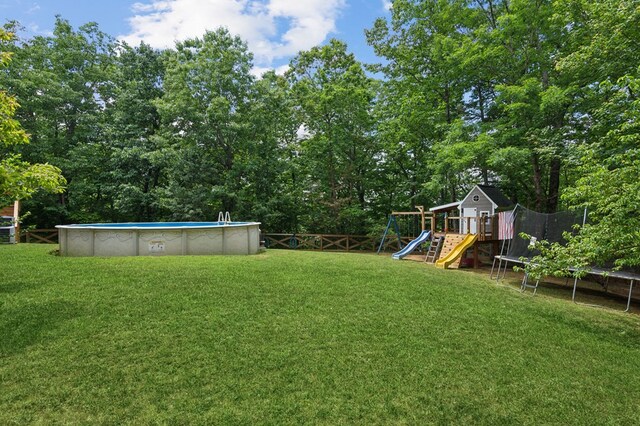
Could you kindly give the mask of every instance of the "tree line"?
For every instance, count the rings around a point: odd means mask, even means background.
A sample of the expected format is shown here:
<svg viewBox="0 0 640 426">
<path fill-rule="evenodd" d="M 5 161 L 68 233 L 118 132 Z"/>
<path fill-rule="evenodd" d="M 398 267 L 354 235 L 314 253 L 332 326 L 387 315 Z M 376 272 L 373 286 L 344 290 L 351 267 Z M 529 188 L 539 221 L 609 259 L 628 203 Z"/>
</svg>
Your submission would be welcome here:
<svg viewBox="0 0 640 426">
<path fill-rule="evenodd" d="M 59 16 L 52 35 L 2 41 L 2 51 L 11 53 L 12 61 L 0 71 L 0 85 L 21 104 L 14 115 L 30 136 L 31 144 L 1 148 L 3 157 L 17 151 L 25 161 L 59 166 L 68 183 L 61 194 L 36 193 L 24 206 L 30 213 L 24 222 L 42 227 L 71 222 L 176 220 L 212 220 L 220 210 L 233 212 L 233 218 L 260 221 L 266 231 L 377 234 L 390 211 L 457 201 L 476 183 L 495 184 L 514 201 L 543 212 L 588 206 L 592 229 L 584 232 L 582 251 L 599 258 L 616 256 L 640 262 L 639 170 L 640 8 L 637 1 L 583 0 L 394 0 L 390 18 L 375 21 L 365 35 L 381 61 L 377 64 L 360 64 L 343 41 L 335 40 L 295 55 L 283 77 L 270 71 L 258 78 L 252 75 L 252 56 L 243 40 L 222 29 L 207 32 L 200 37 L 179 42 L 172 48 L 158 51 L 146 45 L 130 46 L 105 34 L 93 22 L 75 29 Z M 627 242 L 627 250 L 600 243 L 613 235 Z M 10 23 L 4 29 L 16 33 L 17 23 Z"/>
</svg>

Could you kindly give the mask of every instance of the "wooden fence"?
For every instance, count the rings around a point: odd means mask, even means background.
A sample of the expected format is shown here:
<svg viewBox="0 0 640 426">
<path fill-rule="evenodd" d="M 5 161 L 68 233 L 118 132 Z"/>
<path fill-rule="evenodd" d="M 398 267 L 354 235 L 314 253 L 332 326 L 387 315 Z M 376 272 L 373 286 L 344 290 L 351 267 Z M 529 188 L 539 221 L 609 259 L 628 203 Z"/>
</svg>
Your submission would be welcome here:
<svg viewBox="0 0 640 426">
<path fill-rule="evenodd" d="M 376 237 L 361 235 L 318 234 L 268 233 L 263 233 L 262 238 L 266 247 L 272 249 L 289 249 L 319 251 L 348 251 L 371 252 L 377 251 L 380 241 L 380 237 Z M 397 251 L 398 247 L 397 237 L 388 238 L 385 243 L 384 250 Z M 402 242 L 403 246 L 412 240 L 408 237 L 403 237 Z"/>
<path fill-rule="evenodd" d="M 265 233 L 261 235 L 267 248 L 280 249 L 291 249 L 325 251 L 377 251 L 380 243 L 380 237 L 375 237 L 363 235 L 319 234 Z M 32 229 L 21 231 L 20 242 L 58 244 L 58 229 Z M 388 235 L 382 251 L 395 251 L 400 250 L 396 235 Z M 486 232 L 493 227 L 480 225 L 479 237 L 480 241 L 491 240 L 491 234 L 496 235 L 498 231 Z M 413 237 L 401 237 L 403 247 L 411 241 Z M 452 231 L 451 227 L 448 231 Z"/>
<path fill-rule="evenodd" d="M 58 229 L 33 229 L 31 230 L 23 230 L 21 233 L 21 241 L 28 243 L 39 243 L 58 244 Z"/>
</svg>

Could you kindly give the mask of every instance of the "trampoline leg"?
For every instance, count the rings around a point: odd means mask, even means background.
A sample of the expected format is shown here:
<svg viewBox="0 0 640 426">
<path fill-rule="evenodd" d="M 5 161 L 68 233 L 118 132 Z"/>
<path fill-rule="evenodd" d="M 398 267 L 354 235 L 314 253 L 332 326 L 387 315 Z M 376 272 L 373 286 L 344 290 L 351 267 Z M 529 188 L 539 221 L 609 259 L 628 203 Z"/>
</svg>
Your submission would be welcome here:
<svg viewBox="0 0 640 426">
<path fill-rule="evenodd" d="M 527 289 L 526 288 L 528 281 L 528 275 L 525 271 L 525 273 L 521 282 L 521 284 L 520 291 L 523 292 Z"/>
<path fill-rule="evenodd" d="M 496 258 L 494 257 L 492 265 L 492 268 L 490 274 L 490 279 L 494 278 L 493 277 L 494 267 L 495 269 Z"/>
<path fill-rule="evenodd" d="M 501 259 L 499 259 L 498 264 L 496 275 L 496 282 L 499 282 L 500 278 L 500 272 L 502 265 L 501 267 L 503 260 Z M 493 266 L 492 268 L 492 275 L 493 273 Z M 494 261 L 495 263 L 495 259 L 494 257 Z"/>
<path fill-rule="evenodd" d="M 509 261 L 505 260 L 505 265 L 503 270 L 502 279 L 504 279 L 506 275 L 506 271 L 508 266 L 508 262 Z M 498 276 L 500 272 L 501 271 L 498 271 Z"/>
<path fill-rule="evenodd" d="M 504 260 L 500 259 L 498 265 L 496 276 L 496 282 L 499 282 L 500 280 L 500 274 L 502 266 L 503 261 Z"/>
<path fill-rule="evenodd" d="M 537 291 L 538 285 L 540 280 L 539 278 L 536 282 L 533 293 L 534 297 Z"/>
<path fill-rule="evenodd" d="M 628 298 L 626 310 L 623 312 L 629 312 L 630 308 L 632 293 L 633 288 L 634 280 L 631 280 L 630 285 Z"/>
<path fill-rule="evenodd" d="M 572 302 L 576 303 L 575 302 L 576 291 L 578 279 L 577 275 L 574 280 L 574 283 L 572 295 Z"/>
</svg>

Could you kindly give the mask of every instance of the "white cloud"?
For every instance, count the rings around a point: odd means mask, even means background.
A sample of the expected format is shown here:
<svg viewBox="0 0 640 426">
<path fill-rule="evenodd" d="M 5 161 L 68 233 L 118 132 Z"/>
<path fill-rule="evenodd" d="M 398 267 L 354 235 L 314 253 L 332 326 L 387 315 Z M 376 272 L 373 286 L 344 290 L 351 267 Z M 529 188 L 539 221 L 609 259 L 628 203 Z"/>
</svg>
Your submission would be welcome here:
<svg viewBox="0 0 640 426">
<path fill-rule="evenodd" d="M 392 6 L 392 1 L 390 0 L 381 0 L 384 10 L 389 11 L 391 10 Z"/>
<path fill-rule="evenodd" d="M 28 14 L 32 14 L 40 10 L 41 8 L 39 4 L 37 3 L 33 3 L 31 7 L 28 9 L 26 13 Z"/>
<path fill-rule="evenodd" d="M 329 34 L 336 31 L 335 23 L 341 10 L 345 5 L 346 0 L 150 0 L 136 3 L 132 6 L 133 15 L 129 20 L 132 32 L 119 38 L 136 45 L 142 40 L 154 47 L 161 48 L 172 47 L 176 41 L 200 36 L 207 30 L 213 30 L 222 26 L 227 27 L 232 34 L 237 34 L 248 42 L 249 49 L 254 53 L 256 64 L 262 68 L 271 66 L 272 62 L 295 54 L 302 50 L 306 50 L 323 42 Z"/>
<path fill-rule="evenodd" d="M 54 35 L 52 31 L 48 29 L 46 30 L 41 29 L 39 25 L 35 22 L 31 22 L 26 25 L 26 28 L 33 34 L 35 34 L 50 37 Z"/>
<path fill-rule="evenodd" d="M 284 64 L 286 65 L 276 66 L 277 67 L 271 66 L 254 66 L 252 70 L 251 69 L 251 74 L 258 78 L 262 77 L 263 74 L 269 71 L 273 70 L 278 75 L 284 75 L 290 68 L 288 64 Z"/>
</svg>

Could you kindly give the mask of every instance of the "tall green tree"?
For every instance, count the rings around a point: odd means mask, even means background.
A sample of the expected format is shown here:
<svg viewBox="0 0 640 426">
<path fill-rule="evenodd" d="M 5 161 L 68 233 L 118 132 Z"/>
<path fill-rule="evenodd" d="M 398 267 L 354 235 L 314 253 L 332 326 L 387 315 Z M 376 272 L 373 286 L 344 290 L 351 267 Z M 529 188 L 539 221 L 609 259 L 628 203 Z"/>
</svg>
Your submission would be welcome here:
<svg viewBox="0 0 640 426">
<path fill-rule="evenodd" d="M 367 33 L 368 41 L 385 62 L 373 68 L 386 76 L 382 89 L 377 111 L 379 123 L 378 133 L 385 147 L 385 169 L 392 178 L 395 194 L 399 195 L 395 202 L 409 207 L 416 204 L 429 204 L 440 201 L 455 201 L 465 187 L 466 168 L 459 169 L 434 161 L 435 145 L 446 138 L 451 125 L 464 118 L 465 110 L 464 98 L 470 84 L 465 64 L 468 60 L 470 33 L 477 24 L 477 19 L 467 1 L 445 1 L 437 0 L 421 1 L 402 0 L 394 2 L 390 20 L 378 19 Z"/>
<path fill-rule="evenodd" d="M 564 55 L 563 45 L 567 37 L 563 30 L 566 23 L 554 15 L 555 2 L 535 2 L 512 0 L 503 14 L 499 18 L 497 30 L 493 35 L 494 42 L 502 45 L 508 54 L 503 82 L 495 87 L 498 92 L 497 102 L 500 116 L 495 125 L 502 148 L 511 149 L 516 146 L 520 151 L 520 155 L 528 159 L 531 184 L 521 189 L 529 203 L 535 204 L 536 210 L 554 212 L 558 207 L 563 159 L 566 155 L 573 111 L 572 107 L 575 88 L 567 83 L 566 77 L 556 67 L 558 59 Z"/>
<path fill-rule="evenodd" d="M 567 205 L 574 208 L 587 208 L 588 222 L 575 237 L 570 238 L 567 247 L 555 246 L 538 262 L 548 272 L 566 272 L 568 267 L 597 265 L 640 269 L 640 179 L 640 72 L 637 46 L 640 41 L 640 9 L 635 2 L 578 1 L 557 10 L 569 24 L 571 51 L 559 61 L 558 68 L 571 77 L 572 83 L 580 89 L 576 105 L 580 120 L 572 130 L 581 143 L 569 155 L 577 181 L 564 191 L 562 198 Z"/>
<path fill-rule="evenodd" d="M 167 213 L 162 207 L 167 181 L 167 173 L 172 152 L 161 137 L 157 135 L 160 128 L 160 116 L 155 103 L 163 94 L 164 64 L 161 58 L 162 53 L 141 42 L 136 48 L 123 44 L 114 62 L 112 97 L 106 105 L 103 123 L 105 144 L 108 148 L 108 173 L 104 178 L 104 188 L 112 202 L 111 207 L 106 213 L 109 219 L 115 221 L 153 221 L 164 217 Z"/>
<path fill-rule="evenodd" d="M 61 169 L 68 183 L 66 191 L 55 198 L 41 196 L 24 206 L 32 212 L 32 219 L 40 224 L 73 221 L 96 220 L 109 202 L 100 184 L 107 172 L 108 151 L 105 147 L 101 124 L 102 112 L 111 95 L 110 74 L 112 70 L 112 59 L 113 40 L 93 23 L 83 25 L 77 31 L 64 19 L 57 16 L 52 36 L 37 36 L 20 44 L 14 45 L 14 61 L 2 77 L 3 83 L 15 93 L 22 107 L 18 112 L 18 117 L 31 137 L 33 143 L 20 148 L 24 159 L 31 162 L 48 162 Z"/>
<path fill-rule="evenodd" d="M 517 0 L 468 1 L 464 0 L 401 0 L 393 2 L 391 21 L 379 20 L 367 34 L 370 43 L 387 62 L 377 68 L 386 74 L 385 91 L 389 100 L 381 104 L 382 136 L 389 139 L 389 153 L 400 163 L 416 153 L 422 153 L 419 162 L 426 165 L 421 181 L 431 197 L 439 195 L 440 201 L 451 201 L 466 192 L 470 183 L 498 181 L 515 199 L 544 211 L 555 211 L 558 205 L 564 159 L 573 143 L 571 129 L 578 117 L 575 109 L 576 87 L 557 65 L 571 50 L 569 23 L 565 15 L 556 13 L 562 2 Z M 400 147 L 407 146 L 404 156 Z"/>
<path fill-rule="evenodd" d="M 299 53 L 292 61 L 287 75 L 292 83 L 292 93 L 299 107 L 300 123 L 306 133 L 300 144 L 300 160 L 303 170 L 308 209 L 308 223 L 311 228 L 323 232 L 361 233 L 365 230 L 368 205 L 374 179 L 375 160 L 378 150 L 372 135 L 373 126 L 372 111 L 375 95 L 373 82 L 365 73 L 363 67 L 348 50 L 345 44 L 337 40 L 331 40 L 327 45 Z"/>
<path fill-rule="evenodd" d="M 288 80 L 270 70 L 255 82 L 248 115 L 249 121 L 248 150 L 236 169 L 238 174 L 237 178 L 245 183 L 238 191 L 239 202 L 235 209 L 239 216 L 262 222 L 263 229 L 286 232 L 298 231 L 300 218 L 304 210 L 302 182 L 297 154 L 299 150 L 298 137 L 297 133 L 299 124 L 295 113 L 296 105 L 291 95 Z"/>
<path fill-rule="evenodd" d="M 63 192 L 66 181 L 62 176 L 60 169 L 47 163 L 37 163 L 33 164 L 22 160 L 21 155 L 12 152 L 15 146 L 29 144 L 29 136 L 15 117 L 16 112 L 19 106 L 15 98 L 4 90 L 0 90 L 0 140 L 2 144 L 0 148 L 0 206 L 8 205 L 16 200 L 24 200 L 30 198 L 37 190 L 44 190 L 50 192 Z M 10 63 L 11 53 L 2 49 L 0 53 L 0 67 L 5 67 Z M 0 40 L 3 44 L 12 40 L 13 34 L 0 28 Z"/>
<path fill-rule="evenodd" d="M 190 39 L 176 44 L 175 50 L 167 51 L 165 55 L 166 66 L 164 96 L 156 103 L 163 123 L 162 135 L 175 151 L 170 177 L 170 184 L 165 200 L 166 208 L 175 213 L 175 218 L 190 219 L 213 218 L 219 210 L 234 211 L 238 201 L 238 193 L 243 182 L 236 177 L 237 160 L 243 157 L 248 148 L 249 120 L 248 114 L 254 79 L 250 72 L 252 67 L 252 55 L 248 52 L 246 44 L 238 37 L 231 36 L 225 28 L 206 32 L 202 38 Z"/>
</svg>

